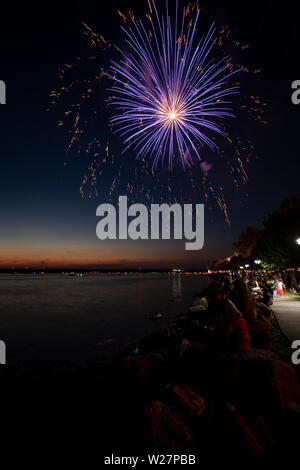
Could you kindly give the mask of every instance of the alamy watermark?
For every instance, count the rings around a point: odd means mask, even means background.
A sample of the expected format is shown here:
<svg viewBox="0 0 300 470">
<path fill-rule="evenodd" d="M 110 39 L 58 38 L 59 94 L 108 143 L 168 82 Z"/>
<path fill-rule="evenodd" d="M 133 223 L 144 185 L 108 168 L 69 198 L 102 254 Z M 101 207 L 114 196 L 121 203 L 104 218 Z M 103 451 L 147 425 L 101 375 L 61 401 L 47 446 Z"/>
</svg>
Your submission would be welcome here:
<svg viewBox="0 0 300 470">
<path fill-rule="evenodd" d="M 4 81 L 0 80 L 0 104 L 6 104 L 6 85 Z"/>
<path fill-rule="evenodd" d="M 300 80 L 294 80 L 291 86 L 292 90 L 294 90 L 291 96 L 291 100 L 294 105 L 298 105 L 300 102 Z"/>
<path fill-rule="evenodd" d="M 0 364 L 6 364 L 6 345 L 4 341 L 0 340 Z"/>
<path fill-rule="evenodd" d="M 204 244 L 204 204 L 188 204 L 181 205 L 177 203 L 170 205 L 165 203 L 161 204 L 151 204 L 150 214 L 146 205 L 139 203 L 135 203 L 128 207 L 127 196 L 119 196 L 118 210 L 112 204 L 106 203 L 97 206 L 96 215 L 102 218 L 97 224 L 96 235 L 100 240 L 104 240 L 108 239 L 113 240 L 117 239 L 124 240 L 128 239 L 135 240 L 139 239 L 144 240 L 150 239 L 155 240 L 168 240 L 172 238 L 175 240 L 188 240 L 185 244 L 185 250 L 201 250 Z"/>
<path fill-rule="evenodd" d="M 295 365 L 299 365 L 300 363 L 300 340 L 294 340 L 291 346 L 293 350 L 294 348 L 295 350 L 291 357 L 292 363 Z"/>
</svg>

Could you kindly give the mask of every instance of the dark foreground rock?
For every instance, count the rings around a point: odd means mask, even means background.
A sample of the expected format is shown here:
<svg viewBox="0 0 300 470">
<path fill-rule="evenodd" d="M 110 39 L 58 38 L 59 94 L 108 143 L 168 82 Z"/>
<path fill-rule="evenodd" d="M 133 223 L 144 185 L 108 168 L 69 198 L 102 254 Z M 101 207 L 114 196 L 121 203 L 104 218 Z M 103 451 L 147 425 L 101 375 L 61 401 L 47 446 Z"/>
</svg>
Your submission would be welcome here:
<svg viewBox="0 0 300 470">
<path fill-rule="evenodd" d="M 215 453 L 234 453 L 236 448 L 246 451 L 290 450 L 293 445 L 297 445 L 300 423 L 299 403 L 300 399 L 300 388 L 294 368 L 269 350 L 253 349 L 241 356 L 230 356 L 199 348 L 193 348 L 180 357 L 180 328 L 175 328 L 173 332 L 162 329 L 144 340 L 140 349 L 141 353 L 117 357 L 109 364 L 95 361 L 80 367 L 72 365 L 35 370 L 6 367 L 1 369 L 0 380 L 3 403 L 12 405 L 6 407 L 8 414 L 8 424 L 3 424 L 8 433 L 39 446 L 48 442 L 52 445 L 54 437 L 45 437 L 53 424 L 56 430 L 55 438 L 64 441 L 66 435 L 72 438 L 73 448 L 86 438 L 97 446 L 101 443 L 101 451 L 136 455 L 150 450 L 177 451 L 181 449 Z"/>
<path fill-rule="evenodd" d="M 179 408 L 188 416 L 190 420 L 197 422 L 206 410 L 206 406 L 204 398 L 195 389 L 185 384 L 174 383 L 167 385 L 167 389 L 169 393 Z"/>
<path fill-rule="evenodd" d="M 150 430 L 151 441 L 156 448 L 163 448 L 173 451 L 191 446 L 193 439 L 191 430 L 185 422 L 184 418 L 177 411 L 161 401 L 156 400 L 146 404 L 144 411 L 148 419 Z"/>
</svg>

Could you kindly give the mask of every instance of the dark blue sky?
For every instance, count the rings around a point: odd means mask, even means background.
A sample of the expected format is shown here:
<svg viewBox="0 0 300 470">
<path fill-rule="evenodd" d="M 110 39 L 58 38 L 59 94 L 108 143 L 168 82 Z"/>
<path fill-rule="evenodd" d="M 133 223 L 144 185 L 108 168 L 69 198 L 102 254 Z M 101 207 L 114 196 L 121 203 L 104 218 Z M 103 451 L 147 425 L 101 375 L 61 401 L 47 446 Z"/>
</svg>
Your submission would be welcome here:
<svg viewBox="0 0 300 470">
<path fill-rule="evenodd" d="M 72 265 L 136 267 L 164 267 L 182 264 L 189 268 L 203 266 L 212 259 L 231 254 L 231 244 L 248 225 L 260 225 L 269 212 L 277 208 L 281 200 L 292 195 L 300 196 L 299 181 L 299 130 L 300 108 L 291 103 L 291 82 L 300 78 L 298 45 L 300 35 L 298 31 L 296 2 L 289 3 L 289 9 L 274 9 L 273 2 L 202 2 L 204 22 L 214 18 L 218 24 L 229 23 L 233 36 L 251 44 L 246 58 L 251 66 L 255 65 L 263 70 L 257 79 L 244 82 L 242 91 L 260 95 L 268 104 L 266 115 L 268 126 L 251 125 L 248 129 L 241 120 L 234 123 L 233 132 L 252 137 L 259 158 L 248 167 L 249 182 L 237 193 L 223 172 L 223 167 L 216 164 L 212 170 L 219 181 L 223 181 L 231 223 L 229 228 L 221 211 L 213 203 L 210 211 L 206 206 L 205 247 L 199 252 L 184 252 L 184 242 L 100 242 L 95 235 L 96 220 L 95 213 L 98 204 L 105 201 L 105 193 L 92 199 L 80 198 L 79 187 L 88 162 L 81 156 L 71 155 L 69 165 L 64 166 L 66 135 L 57 125 L 59 111 L 46 112 L 49 102 L 49 91 L 60 85 L 57 74 L 58 67 L 84 51 L 81 22 L 85 21 L 104 36 L 116 41 L 120 40 L 118 9 L 133 9 L 141 13 L 147 6 L 147 1 L 112 1 L 104 7 L 102 2 L 84 1 L 41 4 L 30 2 L 17 11 L 12 8 L 6 13 L 0 42 L 0 79 L 5 81 L 7 86 L 7 104 L 0 107 L 0 164 L 1 176 L 0 195 L 1 201 L 0 256 L 1 266 L 50 265 Z M 121 152 L 119 137 L 113 136 L 116 152 Z M 103 137 L 100 125 L 98 138 Z M 193 202 L 206 202 L 198 199 Z"/>
</svg>

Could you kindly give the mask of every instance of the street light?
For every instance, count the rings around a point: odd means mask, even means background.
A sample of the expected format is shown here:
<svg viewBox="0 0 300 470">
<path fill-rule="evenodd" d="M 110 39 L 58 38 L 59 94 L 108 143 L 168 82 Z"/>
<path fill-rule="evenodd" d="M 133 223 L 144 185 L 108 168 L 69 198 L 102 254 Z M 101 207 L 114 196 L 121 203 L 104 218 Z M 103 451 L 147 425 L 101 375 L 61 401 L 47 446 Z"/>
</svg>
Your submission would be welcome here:
<svg viewBox="0 0 300 470">
<path fill-rule="evenodd" d="M 250 265 L 249 264 L 245 264 L 245 267 L 248 268 L 249 268 Z"/>
<path fill-rule="evenodd" d="M 240 269 L 244 269 L 244 266 L 240 266 Z"/>
<path fill-rule="evenodd" d="M 299 237 L 296 241 L 297 244 L 300 245 L 300 239 Z"/>
<path fill-rule="evenodd" d="M 255 260 L 254 263 L 258 265 L 261 264 L 261 260 Z M 300 242 L 300 239 L 299 240 Z"/>
</svg>

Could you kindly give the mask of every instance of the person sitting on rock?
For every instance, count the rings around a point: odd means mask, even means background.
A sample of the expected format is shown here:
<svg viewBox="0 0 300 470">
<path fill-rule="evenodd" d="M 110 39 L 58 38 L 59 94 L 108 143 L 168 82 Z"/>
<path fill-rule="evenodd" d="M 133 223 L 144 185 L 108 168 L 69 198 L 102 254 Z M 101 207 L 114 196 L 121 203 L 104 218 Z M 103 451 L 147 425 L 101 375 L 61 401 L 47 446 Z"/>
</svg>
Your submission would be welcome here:
<svg viewBox="0 0 300 470">
<path fill-rule="evenodd" d="M 228 346 L 229 352 L 234 353 L 241 353 L 246 352 L 250 350 L 250 339 L 248 327 L 246 322 L 241 313 L 230 299 L 223 299 L 223 313 L 222 317 L 223 323 L 223 330 L 226 335 L 228 339 Z"/>
<path fill-rule="evenodd" d="M 208 332 L 207 338 L 204 344 L 196 342 L 194 346 L 209 351 L 215 351 L 221 354 L 224 353 L 229 353 L 237 354 L 249 351 L 250 347 L 250 339 L 248 327 L 246 322 L 242 315 L 230 299 L 226 298 L 222 298 L 215 301 L 206 312 L 207 316 L 207 323 L 206 327 Z"/>
<path fill-rule="evenodd" d="M 223 298 L 229 298 L 232 290 L 232 284 L 230 280 L 231 279 L 225 278 L 224 282 L 223 283 L 223 288 L 222 292 Z"/>
<path fill-rule="evenodd" d="M 257 300 L 256 305 L 256 311 L 257 313 L 255 321 L 249 322 L 248 324 L 252 346 L 256 348 L 263 349 L 270 349 L 272 346 L 271 318 L 272 313 L 271 306 L 273 303 L 273 294 L 268 287 L 264 292 L 264 295 Z"/>
<path fill-rule="evenodd" d="M 259 300 L 260 303 L 262 303 L 267 306 L 268 306 L 270 310 L 273 303 L 273 294 L 271 290 L 266 288 L 263 294 L 263 298 L 262 296 Z"/>
<path fill-rule="evenodd" d="M 255 299 L 249 291 L 246 284 L 242 279 L 239 278 L 234 281 L 234 287 L 230 295 L 230 299 L 241 313 L 244 319 L 248 322 L 254 321 L 256 317 Z"/>
<path fill-rule="evenodd" d="M 272 313 L 271 305 L 273 304 L 273 297 L 272 293 L 268 290 L 264 292 L 264 296 L 258 299 L 256 303 L 257 311 L 257 320 L 265 320 L 269 321 L 271 317 Z"/>
</svg>

